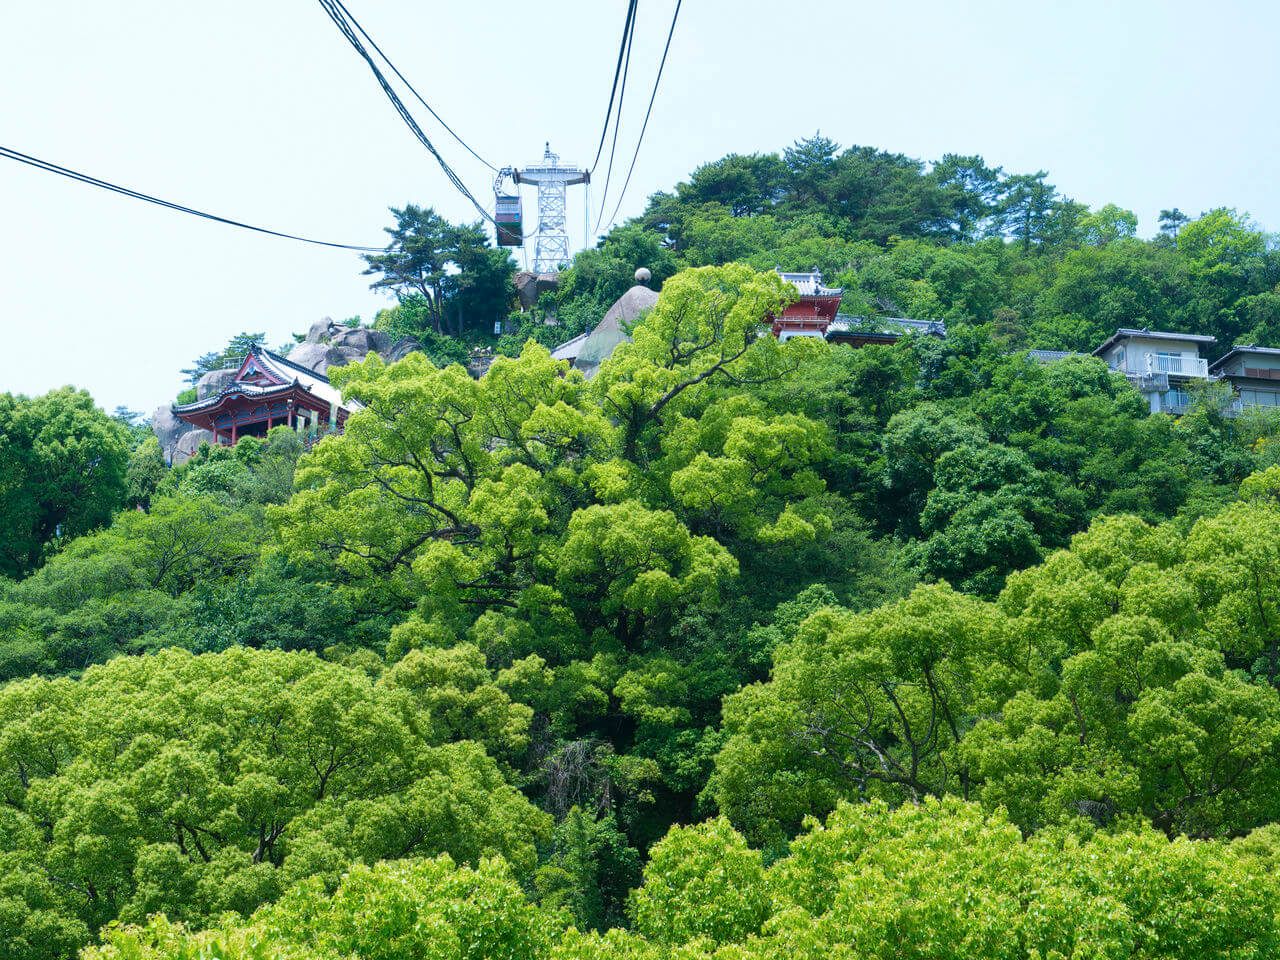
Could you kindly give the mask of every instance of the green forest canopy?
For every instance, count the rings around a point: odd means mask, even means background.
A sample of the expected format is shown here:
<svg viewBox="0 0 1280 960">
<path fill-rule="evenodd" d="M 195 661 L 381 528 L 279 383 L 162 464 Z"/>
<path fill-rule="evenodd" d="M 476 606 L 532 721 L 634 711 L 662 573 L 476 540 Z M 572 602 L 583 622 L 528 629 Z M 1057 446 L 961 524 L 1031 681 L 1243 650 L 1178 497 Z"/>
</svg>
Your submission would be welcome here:
<svg viewBox="0 0 1280 960">
<path fill-rule="evenodd" d="M 76 391 L 0 399 L 0 493 L 7 556 L 0 597 L 0 956 L 64 958 L 105 936 L 94 958 L 220 956 L 830 956 L 873 957 L 909 943 L 919 956 L 1265 956 L 1275 951 L 1275 795 L 1280 767 L 1280 421 L 1262 414 L 1229 419 L 1208 393 L 1181 419 L 1153 415 L 1129 384 L 1092 357 L 1031 364 L 1018 348 L 1091 346 L 1121 322 L 1276 343 L 1275 245 L 1241 216 L 1217 210 L 1140 241 L 1130 213 L 1080 209 L 1046 183 L 954 157 L 934 165 L 813 139 L 779 156 L 731 157 L 703 167 L 577 261 L 481 380 L 418 352 L 388 367 L 375 356 L 331 374 L 365 408 L 308 453 L 287 427 L 166 469 L 155 440 L 140 442 Z M 949 336 L 860 349 L 756 335 L 791 293 L 770 268 L 818 266 L 843 286 L 853 312 L 946 318 Z M 542 344 L 596 321 L 640 264 L 652 269 L 663 296 L 591 382 L 552 359 Z M 379 318 L 434 329 L 427 290 Z M 441 287 L 440 331 L 458 328 Z"/>
</svg>

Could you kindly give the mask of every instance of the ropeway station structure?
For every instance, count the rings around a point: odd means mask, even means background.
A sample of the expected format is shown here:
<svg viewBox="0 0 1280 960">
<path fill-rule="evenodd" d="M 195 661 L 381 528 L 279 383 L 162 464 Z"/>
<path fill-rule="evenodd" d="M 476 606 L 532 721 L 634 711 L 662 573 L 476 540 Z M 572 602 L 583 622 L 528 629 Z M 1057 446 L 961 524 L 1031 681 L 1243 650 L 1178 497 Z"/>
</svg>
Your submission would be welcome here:
<svg viewBox="0 0 1280 960">
<path fill-rule="evenodd" d="M 560 157 L 551 151 L 547 142 L 542 160 L 523 169 L 505 167 L 499 171 L 494 183 L 495 195 L 495 220 L 498 246 L 519 247 L 524 245 L 522 202 L 518 189 L 521 184 L 531 184 L 537 188 L 539 226 L 531 236 L 535 238 L 534 272 L 540 274 L 557 273 L 572 260 L 566 219 L 566 191 L 569 186 L 590 184 L 590 174 L 587 170 L 561 162 Z M 509 193 L 504 185 L 508 178 L 516 189 Z M 584 207 L 589 213 L 589 202 Z"/>
</svg>

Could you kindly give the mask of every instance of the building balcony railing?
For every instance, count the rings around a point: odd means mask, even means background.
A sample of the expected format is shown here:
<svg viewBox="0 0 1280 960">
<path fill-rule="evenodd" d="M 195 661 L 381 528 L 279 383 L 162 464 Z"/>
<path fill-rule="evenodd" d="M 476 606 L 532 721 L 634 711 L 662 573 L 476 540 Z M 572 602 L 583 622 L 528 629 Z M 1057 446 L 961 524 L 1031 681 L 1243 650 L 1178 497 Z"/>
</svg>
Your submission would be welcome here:
<svg viewBox="0 0 1280 960">
<path fill-rule="evenodd" d="M 1190 358 L 1178 355 L 1170 355 L 1155 353 L 1146 353 L 1143 357 L 1145 370 L 1140 371 L 1148 374 L 1155 373 L 1161 373 L 1208 379 L 1208 360 L 1201 358 Z"/>
</svg>

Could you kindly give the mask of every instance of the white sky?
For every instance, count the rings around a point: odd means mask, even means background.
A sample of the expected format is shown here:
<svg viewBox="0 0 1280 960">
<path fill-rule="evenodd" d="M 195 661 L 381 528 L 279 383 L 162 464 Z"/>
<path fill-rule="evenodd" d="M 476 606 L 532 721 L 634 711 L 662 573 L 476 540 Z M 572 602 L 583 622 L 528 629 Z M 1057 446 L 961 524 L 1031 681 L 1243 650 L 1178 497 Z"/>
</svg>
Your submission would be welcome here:
<svg viewBox="0 0 1280 960">
<path fill-rule="evenodd" d="M 815 0 L 685 0 L 656 108 L 620 219 L 640 212 L 648 195 L 725 153 L 777 150 L 818 130 L 846 145 L 860 142 L 932 161 L 946 152 L 978 153 L 1013 172 L 1045 169 L 1063 192 L 1095 207 L 1110 201 L 1135 210 L 1148 234 L 1162 206 L 1193 213 L 1225 203 L 1250 212 L 1266 229 L 1280 228 L 1277 106 L 1280 5 L 1268 2 L 941 0 L 879 4 Z M 0 144 L 170 200 L 278 230 L 348 243 L 382 244 L 390 204 L 430 204 L 455 221 L 475 217 L 403 125 L 362 62 L 312 0 L 225 0 L 204 4 L 158 0 L 7 0 L 0 8 Z M 369 291 L 357 255 L 257 235 L 129 200 L 0 158 L 0 391 L 36 393 L 67 383 L 88 388 L 100 405 L 151 410 L 181 388 L 180 368 L 241 330 L 266 330 L 273 346 L 323 316 L 369 318 L 389 301 Z M 626 0 L 425 2 L 346 0 L 352 12 L 442 116 L 483 155 L 499 165 L 530 163 L 548 140 L 567 162 L 590 163 L 599 136 Z M 626 169 L 675 0 L 642 0 L 617 164 Z M 419 109 L 424 130 L 478 196 L 492 196 L 491 175 Z M 581 190 L 570 200 L 569 227 L 581 237 Z"/>
</svg>

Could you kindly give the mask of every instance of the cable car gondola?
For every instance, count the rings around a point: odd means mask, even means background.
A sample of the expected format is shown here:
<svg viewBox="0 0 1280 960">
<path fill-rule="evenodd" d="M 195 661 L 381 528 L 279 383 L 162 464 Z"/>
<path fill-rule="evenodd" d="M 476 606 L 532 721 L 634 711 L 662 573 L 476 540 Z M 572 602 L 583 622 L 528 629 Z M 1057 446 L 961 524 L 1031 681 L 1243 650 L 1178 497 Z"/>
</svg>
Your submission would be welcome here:
<svg viewBox="0 0 1280 960">
<path fill-rule="evenodd" d="M 514 182 L 514 171 L 510 168 L 503 168 L 494 180 L 496 239 L 499 247 L 521 247 L 523 243 L 523 227 L 522 202 L 518 186 L 514 187 L 515 193 L 505 193 L 503 183 L 507 176 L 512 176 Z"/>
</svg>

